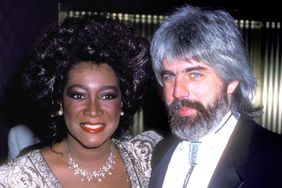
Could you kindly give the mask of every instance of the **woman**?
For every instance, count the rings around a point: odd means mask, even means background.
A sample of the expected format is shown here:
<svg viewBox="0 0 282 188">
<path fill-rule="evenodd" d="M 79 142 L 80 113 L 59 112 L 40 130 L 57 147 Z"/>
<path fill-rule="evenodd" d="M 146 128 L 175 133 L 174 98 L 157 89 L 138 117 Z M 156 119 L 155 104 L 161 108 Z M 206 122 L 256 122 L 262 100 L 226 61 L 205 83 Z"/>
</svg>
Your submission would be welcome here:
<svg viewBox="0 0 282 188">
<path fill-rule="evenodd" d="M 76 18 L 67 18 L 60 26 L 56 26 L 53 30 L 46 34 L 35 50 L 31 59 L 24 72 L 25 83 L 35 99 L 46 108 L 50 118 L 50 127 L 52 131 L 52 144 L 39 150 L 36 149 L 0 167 L 0 185 L 7 187 L 122 187 L 147 187 L 151 169 L 150 160 L 152 150 L 161 137 L 154 132 L 144 132 L 133 138 L 127 137 L 121 137 L 133 122 L 133 116 L 142 104 L 151 76 L 149 58 L 148 43 L 137 35 L 129 28 L 113 20 L 105 18 L 101 14 Z"/>
</svg>

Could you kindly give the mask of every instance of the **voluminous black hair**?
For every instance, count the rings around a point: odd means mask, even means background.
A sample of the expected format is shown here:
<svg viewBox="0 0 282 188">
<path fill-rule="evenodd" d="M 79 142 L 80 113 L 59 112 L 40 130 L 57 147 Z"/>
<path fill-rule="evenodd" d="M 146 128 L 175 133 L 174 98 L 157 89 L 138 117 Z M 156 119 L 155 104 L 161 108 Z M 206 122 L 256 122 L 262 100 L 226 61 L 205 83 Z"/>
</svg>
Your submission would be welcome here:
<svg viewBox="0 0 282 188">
<path fill-rule="evenodd" d="M 131 27 L 122 24 L 117 20 L 111 19 L 99 14 L 95 15 L 86 15 L 79 17 L 68 17 L 60 24 L 55 25 L 50 31 L 45 34 L 43 38 L 37 46 L 32 52 L 23 74 L 25 88 L 30 92 L 31 96 L 43 106 L 50 117 L 50 121 L 49 125 L 52 131 L 52 140 L 59 141 L 66 136 L 67 130 L 62 117 L 57 115 L 62 99 L 64 88 L 68 78 L 68 74 L 72 67 L 80 62 L 85 61 L 98 65 L 102 63 L 108 64 L 115 72 L 119 80 L 122 97 L 122 109 L 125 115 L 121 117 L 120 123 L 114 137 L 118 137 L 133 124 L 133 116 L 140 108 L 152 77 L 148 41 L 136 34 Z"/>
</svg>

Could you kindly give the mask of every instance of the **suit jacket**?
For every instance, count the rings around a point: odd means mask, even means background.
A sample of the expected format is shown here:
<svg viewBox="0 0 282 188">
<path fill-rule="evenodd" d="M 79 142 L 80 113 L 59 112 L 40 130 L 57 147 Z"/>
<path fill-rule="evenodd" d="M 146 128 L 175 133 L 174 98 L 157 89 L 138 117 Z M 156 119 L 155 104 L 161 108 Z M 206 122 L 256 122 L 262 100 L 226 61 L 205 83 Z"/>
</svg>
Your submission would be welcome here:
<svg viewBox="0 0 282 188">
<path fill-rule="evenodd" d="M 241 116 L 233 132 L 216 168 L 213 174 L 208 187 L 211 188 L 282 188 L 282 135 L 273 132 L 266 129 L 259 125 L 255 121 L 242 117 Z M 180 141 L 176 137 L 172 137 L 161 141 L 154 150 L 152 162 L 152 173 L 149 188 L 161 188 L 169 162 L 174 150 Z"/>
</svg>

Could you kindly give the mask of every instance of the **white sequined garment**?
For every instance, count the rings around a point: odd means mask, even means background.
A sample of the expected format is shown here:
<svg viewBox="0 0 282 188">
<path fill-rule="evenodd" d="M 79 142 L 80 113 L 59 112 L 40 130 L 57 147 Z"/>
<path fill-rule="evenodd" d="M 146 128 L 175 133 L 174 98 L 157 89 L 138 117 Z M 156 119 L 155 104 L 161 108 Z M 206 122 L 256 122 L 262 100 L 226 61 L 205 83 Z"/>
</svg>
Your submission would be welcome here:
<svg viewBox="0 0 282 188">
<path fill-rule="evenodd" d="M 0 166 L 0 187 L 10 188 L 10 187 L 14 188 L 18 187 L 23 188 L 33 188 L 37 187 L 44 188 L 59 188 L 63 187 L 59 181 L 49 168 L 46 162 L 41 154 L 40 150 L 33 150 L 25 155 Z M 129 137 L 119 140 L 115 139 L 113 140 L 119 150 L 127 170 L 130 183 L 132 188 L 144 188 L 148 187 L 149 180 L 151 172 L 151 166 L 150 162 L 153 149 L 157 143 L 161 140 L 161 136 L 156 133 L 152 131 L 146 131 L 134 137 Z"/>
</svg>

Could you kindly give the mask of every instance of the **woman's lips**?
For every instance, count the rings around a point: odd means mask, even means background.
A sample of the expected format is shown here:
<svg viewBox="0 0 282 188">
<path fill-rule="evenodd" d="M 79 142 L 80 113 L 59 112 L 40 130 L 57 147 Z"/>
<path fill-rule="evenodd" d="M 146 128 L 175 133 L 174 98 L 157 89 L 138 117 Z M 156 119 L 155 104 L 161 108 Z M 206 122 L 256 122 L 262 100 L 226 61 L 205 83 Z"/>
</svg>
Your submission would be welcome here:
<svg viewBox="0 0 282 188">
<path fill-rule="evenodd" d="M 102 123 L 81 123 L 80 126 L 84 131 L 91 133 L 97 133 L 103 131 L 105 129 L 106 125 Z"/>
</svg>

